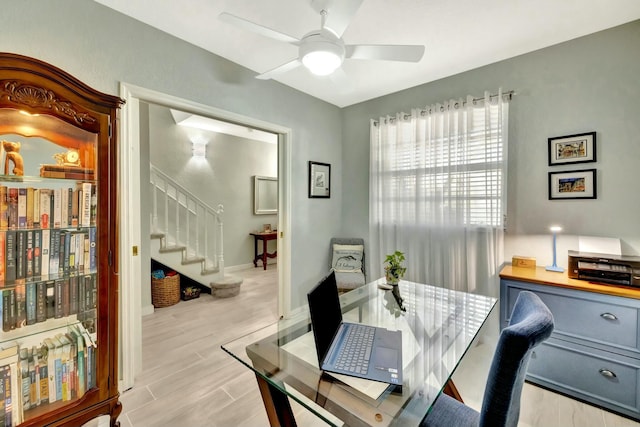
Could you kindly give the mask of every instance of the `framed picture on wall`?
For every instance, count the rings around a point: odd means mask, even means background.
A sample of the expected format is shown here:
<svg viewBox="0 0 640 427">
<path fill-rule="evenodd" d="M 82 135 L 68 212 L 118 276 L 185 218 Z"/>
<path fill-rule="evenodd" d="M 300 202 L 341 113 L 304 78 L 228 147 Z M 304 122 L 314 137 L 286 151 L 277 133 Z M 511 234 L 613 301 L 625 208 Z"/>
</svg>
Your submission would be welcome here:
<svg viewBox="0 0 640 427">
<path fill-rule="evenodd" d="M 587 169 L 585 170 L 580 170 L 557 172 L 549 172 L 549 200 L 568 199 L 597 199 L 597 178 L 596 169 Z"/>
<path fill-rule="evenodd" d="M 326 163 L 322 163 L 310 161 L 308 162 L 309 176 L 309 189 L 308 198 L 330 198 L 331 165 Z"/>
<path fill-rule="evenodd" d="M 571 163 L 584 163 L 596 161 L 596 131 L 587 133 L 548 138 L 548 150 L 549 166 Z"/>
</svg>

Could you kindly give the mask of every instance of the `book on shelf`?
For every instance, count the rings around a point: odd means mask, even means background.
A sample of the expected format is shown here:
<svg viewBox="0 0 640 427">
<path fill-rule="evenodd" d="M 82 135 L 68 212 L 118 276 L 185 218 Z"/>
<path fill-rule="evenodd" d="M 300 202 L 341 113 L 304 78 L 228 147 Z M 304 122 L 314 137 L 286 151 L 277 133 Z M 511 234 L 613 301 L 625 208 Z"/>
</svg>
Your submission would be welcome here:
<svg viewBox="0 0 640 427">
<path fill-rule="evenodd" d="M 14 426 L 23 422 L 23 414 L 21 402 L 21 389 L 19 386 L 21 383 L 18 369 L 19 357 L 16 347 L 16 353 L 12 356 L 0 360 L 0 380 L 3 384 L 4 399 L 4 418 L 6 426 Z"/>
<path fill-rule="evenodd" d="M 26 348 L 20 348 L 19 353 L 19 366 L 18 366 L 20 374 L 20 389 L 21 397 L 19 405 L 21 406 L 22 410 L 27 410 L 31 408 L 30 391 L 30 385 L 31 381 L 29 373 L 29 350 Z"/>
<path fill-rule="evenodd" d="M 15 292 L 14 288 L 2 290 L 3 308 L 3 331 L 8 332 L 15 329 L 16 319 L 16 311 Z"/>
<path fill-rule="evenodd" d="M 42 230 L 38 229 L 33 231 L 33 279 L 40 279 L 42 275 Z"/>
<path fill-rule="evenodd" d="M 29 363 L 30 385 L 30 399 L 32 403 L 32 408 L 41 405 L 40 384 L 40 372 L 38 358 L 38 349 L 33 345 L 30 355 Z"/>
<path fill-rule="evenodd" d="M 46 338 L 42 341 L 47 348 L 47 359 L 48 381 L 48 398 L 50 404 L 56 401 L 58 395 L 56 387 L 56 357 L 60 355 L 56 353 L 56 345 L 52 338 Z M 59 365 L 59 359 L 58 362 Z"/>
<path fill-rule="evenodd" d="M 32 187 L 27 187 L 26 190 L 26 228 L 32 229 L 34 226 L 34 208 L 35 208 L 34 204 L 35 189 Z"/>
<path fill-rule="evenodd" d="M 5 273 L 6 257 L 6 231 L 0 231 L 0 288 L 4 287 L 6 277 Z"/>
<path fill-rule="evenodd" d="M 96 260 L 97 238 L 97 229 L 94 227 L 90 227 L 89 230 L 89 268 L 91 272 L 96 271 L 97 265 Z M 86 262 L 85 265 L 86 267 Z"/>
<path fill-rule="evenodd" d="M 49 319 L 55 318 L 56 309 L 55 286 L 55 280 L 50 280 L 46 282 L 45 281 L 46 289 L 45 299 L 46 303 L 46 318 Z"/>
<path fill-rule="evenodd" d="M 60 318 L 64 317 L 64 281 L 66 280 L 60 278 L 54 281 L 55 285 L 54 298 L 55 296 L 55 313 L 54 318 Z"/>
<path fill-rule="evenodd" d="M 33 256 L 34 238 L 34 230 L 28 230 L 24 233 L 26 234 L 25 261 L 25 278 L 28 280 L 33 278 L 34 272 L 34 260 Z"/>
<path fill-rule="evenodd" d="M 59 165 L 41 165 L 40 170 L 40 176 L 47 178 L 69 179 L 86 180 L 95 180 L 95 173 L 93 169 L 89 168 Z"/>
<path fill-rule="evenodd" d="M 76 343 L 77 354 L 76 359 L 76 370 L 77 368 L 76 380 L 77 388 L 76 393 L 76 397 L 81 397 L 85 394 L 86 388 L 86 364 L 85 349 L 84 338 L 75 324 L 69 331 L 70 338 Z"/>
<path fill-rule="evenodd" d="M 18 228 L 23 229 L 27 228 L 27 188 L 18 188 Z"/>
<path fill-rule="evenodd" d="M 42 243 L 41 256 L 41 263 L 40 261 L 41 269 L 41 277 L 48 277 L 50 269 L 49 270 L 50 264 L 50 243 L 51 239 L 50 234 L 50 230 L 46 229 L 41 230 L 42 235 L 41 239 Z"/>
<path fill-rule="evenodd" d="M 67 208 L 69 200 L 68 199 L 68 193 L 67 189 L 63 188 L 60 191 L 60 228 L 64 228 L 68 226 L 68 210 Z"/>
<path fill-rule="evenodd" d="M 81 189 L 77 188 L 73 190 L 72 204 L 71 213 L 71 226 L 76 228 L 79 224 L 79 206 L 80 202 L 79 198 L 80 198 L 82 193 Z"/>
<path fill-rule="evenodd" d="M 18 229 L 18 188 L 8 188 L 7 194 L 8 216 L 8 229 Z"/>
<path fill-rule="evenodd" d="M 34 189 L 33 200 L 33 228 L 40 228 L 40 189 Z"/>
<path fill-rule="evenodd" d="M 92 190 L 93 184 L 84 182 L 86 183 L 81 183 L 82 202 L 80 208 L 81 209 L 80 216 L 81 214 L 80 223 L 82 227 L 89 227 L 91 224 L 91 208 L 92 194 Z"/>
<path fill-rule="evenodd" d="M 4 185 L 0 185 L 0 229 L 5 230 L 9 227 L 8 217 L 8 204 L 7 200 L 8 196 L 8 188 Z"/>
<path fill-rule="evenodd" d="M 15 305 L 16 307 L 15 311 L 16 315 L 15 324 L 15 328 L 23 328 L 26 324 L 26 285 L 24 280 L 20 279 L 16 281 L 15 290 Z"/>
<path fill-rule="evenodd" d="M 34 325 L 37 321 L 37 282 L 27 282 L 25 286 L 26 286 L 26 325 Z"/>
<path fill-rule="evenodd" d="M 52 276 L 53 275 L 57 277 L 59 272 L 60 262 L 60 230 L 53 229 L 50 230 L 49 267 L 49 275 Z"/>
<path fill-rule="evenodd" d="M 55 382 L 56 400 L 59 401 L 63 400 L 63 345 L 57 337 L 52 337 L 51 339 L 54 344 L 54 374 Z"/>
<path fill-rule="evenodd" d="M 61 385 L 61 400 L 66 401 L 71 400 L 71 382 L 70 365 L 69 361 L 70 357 L 70 343 L 67 337 L 63 334 L 60 333 L 56 335 L 56 339 L 60 344 L 61 349 L 60 351 L 61 379 L 59 384 Z"/>
<path fill-rule="evenodd" d="M 47 285 L 45 281 L 41 281 L 36 283 L 36 322 L 39 323 L 47 321 Z"/>
<path fill-rule="evenodd" d="M 5 232 L 5 283 L 9 284 L 16 280 L 16 241 L 17 235 L 15 230 L 9 230 Z"/>
<path fill-rule="evenodd" d="M 25 266 L 26 267 L 25 259 L 26 251 L 26 230 L 17 230 L 16 233 L 15 256 L 16 275 L 15 280 L 26 278 Z"/>
<path fill-rule="evenodd" d="M 69 315 L 78 314 L 78 287 L 79 277 L 76 275 L 72 275 L 74 276 L 69 277 Z"/>
<path fill-rule="evenodd" d="M 62 195 L 62 191 L 60 188 L 52 189 L 52 201 L 53 209 L 52 207 L 53 215 L 53 228 L 60 228 L 62 219 L 62 201 L 61 199 Z"/>
<path fill-rule="evenodd" d="M 51 215 L 50 217 L 51 197 L 52 192 L 51 189 L 40 189 L 40 210 L 39 214 L 40 218 L 40 226 L 42 229 L 46 229 L 50 228 L 50 223 Z"/>
<path fill-rule="evenodd" d="M 71 237 L 71 233 L 66 230 L 62 230 L 60 236 L 60 263 L 59 274 L 68 274 L 70 270 L 70 265 L 69 263 L 70 259 Z"/>
<path fill-rule="evenodd" d="M 47 346 L 43 344 L 39 349 L 38 358 L 40 377 L 40 400 L 41 404 L 49 404 L 49 390 L 48 351 Z"/>
</svg>

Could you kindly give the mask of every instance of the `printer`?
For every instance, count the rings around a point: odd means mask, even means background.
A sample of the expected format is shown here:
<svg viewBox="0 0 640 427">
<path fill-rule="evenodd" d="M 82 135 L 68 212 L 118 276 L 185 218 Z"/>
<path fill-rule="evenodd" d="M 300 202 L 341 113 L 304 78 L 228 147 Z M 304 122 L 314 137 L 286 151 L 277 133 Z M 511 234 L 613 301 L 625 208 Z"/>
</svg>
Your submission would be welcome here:
<svg viewBox="0 0 640 427">
<path fill-rule="evenodd" d="M 570 250 L 568 253 L 568 278 L 585 280 L 602 283 L 620 285 L 640 287 L 640 257 L 634 256 L 615 255 L 574 251 Z"/>
</svg>

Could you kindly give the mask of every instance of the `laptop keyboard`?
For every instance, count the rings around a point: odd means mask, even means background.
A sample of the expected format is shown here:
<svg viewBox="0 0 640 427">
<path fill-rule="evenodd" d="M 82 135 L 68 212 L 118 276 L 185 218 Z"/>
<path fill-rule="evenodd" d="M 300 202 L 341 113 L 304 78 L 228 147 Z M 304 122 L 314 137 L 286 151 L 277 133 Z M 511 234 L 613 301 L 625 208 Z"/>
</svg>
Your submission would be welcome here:
<svg viewBox="0 0 640 427">
<path fill-rule="evenodd" d="M 338 369 L 348 372 L 359 374 L 367 374 L 375 331 L 375 327 L 357 324 L 350 324 L 346 333 L 344 340 L 344 344 L 339 353 L 334 366 Z"/>
</svg>

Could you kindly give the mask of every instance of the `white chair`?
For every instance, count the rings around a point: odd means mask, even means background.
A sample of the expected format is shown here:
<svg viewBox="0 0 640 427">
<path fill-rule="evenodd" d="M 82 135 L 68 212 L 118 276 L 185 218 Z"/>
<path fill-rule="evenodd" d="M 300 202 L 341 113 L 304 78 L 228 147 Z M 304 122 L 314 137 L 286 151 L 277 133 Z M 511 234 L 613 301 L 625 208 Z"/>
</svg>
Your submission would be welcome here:
<svg viewBox="0 0 640 427">
<path fill-rule="evenodd" d="M 365 266 L 364 238 L 334 238 L 330 239 L 330 267 L 335 273 L 336 281 L 339 292 L 343 293 L 364 285 L 366 283 Z"/>
</svg>

